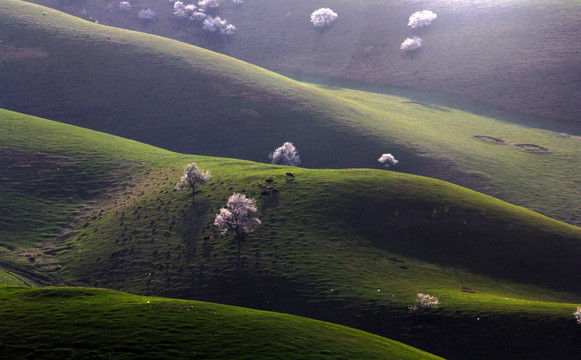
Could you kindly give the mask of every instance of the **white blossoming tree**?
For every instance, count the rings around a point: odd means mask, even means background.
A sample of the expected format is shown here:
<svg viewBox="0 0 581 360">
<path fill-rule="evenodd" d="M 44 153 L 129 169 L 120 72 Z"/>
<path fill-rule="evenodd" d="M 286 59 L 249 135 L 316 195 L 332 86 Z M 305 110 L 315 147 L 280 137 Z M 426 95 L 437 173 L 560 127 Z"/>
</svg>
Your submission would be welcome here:
<svg viewBox="0 0 581 360">
<path fill-rule="evenodd" d="M 400 47 L 401 50 L 409 52 L 409 51 L 413 51 L 419 49 L 422 45 L 422 39 L 416 36 L 412 37 L 414 38 L 408 38 L 403 41 Z"/>
<path fill-rule="evenodd" d="M 421 317 L 426 311 L 437 308 L 440 302 L 439 302 L 438 298 L 430 294 L 418 293 L 416 301 L 416 305 L 408 308 L 411 313 L 416 313 Z"/>
<path fill-rule="evenodd" d="M 581 307 L 578 307 L 576 311 L 573 313 L 576 319 L 578 324 L 581 324 Z"/>
<path fill-rule="evenodd" d="M 312 23 L 315 27 L 320 28 L 330 25 L 334 21 L 335 21 L 338 16 L 339 15 L 329 8 L 321 8 L 316 10 L 312 13 L 310 18 Z"/>
<path fill-rule="evenodd" d="M 128 1 L 123 1 L 119 3 L 119 9 L 125 11 L 130 11 L 132 8 L 132 6 L 130 2 Z"/>
<path fill-rule="evenodd" d="M 176 185 L 176 189 L 181 190 L 188 189 L 192 189 L 192 194 L 194 200 L 195 198 L 195 191 L 197 187 L 206 183 L 210 180 L 211 176 L 210 170 L 203 171 L 199 169 L 198 165 L 194 162 L 195 163 L 188 164 L 184 169 L 183 175 Z"/>
<path fill-rule="evenodd" d="M 384 154 L 377 160 L 386 167 L 388 167 L 396 165 L 399 161 L 395 159 L 395 158 L 392 154 L 389 153 L 385 154 Z"/>
<path fill-rule="evenodd" d="M 236 28 L 234 25 L 228 23 L 227 20 L 223 19 L 218 16 L 214 17 L 208 16 L 202 21 L 202 27 L 205 31 L 214 32 L 218 31 L 224 35 L 231 35 L 235 32 Z"/>
<path fill-rule="evenodd" d="M 156 15 L 155 12 L 149 9 L 143 9 L 139 11 L 137 15 L 139 19 L 141 19 L 145 21 L 148 21 L 154 19 Z"/>
<path fill-rule="evenodd" d="M 219 6 L 219 1 L 217 0 L 201 0 L 198 2 L 198 6 L 203 9 L 206 10 L 207 10 L 220 7 Z"/>
<path fill-rule="evenodd" d="M 257 211 L 256 202 L 254 199 L 248 198 L 243 194 L 235 193 L 228 199 L 226 208 L 222 208 L 216 216 L 214 224 L 220 229 L 222 235 L 233 233 L 238 243 L 238 252 L 240 255 L 241 245 L 247 234 L 252 232 L 261 222 L 255 215 Z"/>
<path fill-rule="evenodd" d="M 173 11 L 174 9 L 174 15 L 180 18 L 190 18 L 192 14 L 197 10 L 196 6 L 192 4 L 185 4 L 181 1 L 176 1 L 174 4 Z"/>
<path fill-rule="evenodd" d="M 294 145 L 290 142 L 285 142 L 282 146 L 275 149 L 274 152 L 269 154 L 269 158 L 272 164 L 280 164 L 290 166 L 299 166 L 301 163 L 301 159 Z"/>
<path fill-rule="evenodd" d="M 414 13 L 410 16 L 408 24 L 411 28 L 418 28 L 430 25 L 437 18 L 437 14 L 431 11 L 427 10 L 423 10 Z"/>
</svg>

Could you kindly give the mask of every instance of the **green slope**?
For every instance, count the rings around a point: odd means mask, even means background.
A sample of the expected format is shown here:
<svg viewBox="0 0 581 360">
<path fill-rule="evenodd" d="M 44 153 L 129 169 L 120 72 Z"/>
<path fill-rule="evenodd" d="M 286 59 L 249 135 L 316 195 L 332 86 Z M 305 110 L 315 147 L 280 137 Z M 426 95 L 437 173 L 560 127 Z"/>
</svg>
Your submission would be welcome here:
<svg viewBox="0 0 581 360">
<path fill-rule="evenodd" d="M 531 0 L 462 1 L 410 0 L 393 1 L 377 0 L 353 1 L 334 0 L 316 1 L 248 1 L 239 6 L 222 0 L 220 15 L 237 26 L 237 33 L 225 42 L 209 37 L 189 21 L 180 21 L 172 15 L 172 3 L 154 0 L 140 0 L 131 12 L 120 11 L 116 2 L 97 0 L 82 1 L 34 0 L 86 18 L 93 17 L 110 25 L 149 32 L 206 47 L 272 70 L 305 79 L 319 78 L 364 86 L 375 85 L 411 95 L 489 112 L 505 112 L 509 118 L 539 125 L 548 129 L 563 128 L 581 135 L 581 108 L 576 100 L 581 96 L 581 71 L 577 53 L 581 46 L 576 23 L 581 16 L 581 3 L 576 0 L 542 2 Z M 322 31 L 314 28 L 309 21 L 310 14 L 320 7 L 330 7 L 340 15 L 333 26 Z M 406 26 L 411 13 L 428 8 L 438 14 L 437 20 L 428 27 L 414 30 Z M 403 55 L 399 47 L 404 38 L 417 35 L 424 39 L 422 49 L 412 56 Z M 158 15 L 154 21 L 145 23 L 138 20 L 136 14 L 140 8 L 152 8 Z"/>
<path fill-rule="evenodd" d="M 136 296 L 107 290 L 72 288 L 52 288 L 30 289 L 11 287 L 0 287 L 0 335 L 2 339 L 0 359 L 30 358 L 45 359 L 82 358 L 103 359 L 336 359 L 438 359 L 438 357 L 388 339 L 336 325 L 293 316 L 201 302 Z"/>
<path fill-rule="evenodd" d="M 68 173 L 71 187 L 95 184 L 89 197 L 54 196 L 51 207 L 68 206 L 74 210 L 58 213 L 58 222 L 69 223 L 70 229 L 60 234 L 53 228 L 54 241 L 44 241 L 45 228 L 10 228 L 1 235 L 14 250 L 1 256 L 13 266 L 76 285 L 105 287 L 143 294 L 199 299 L 298 314 L 348 325 L 397 339 L 442 356 L 453 358 L 481 358 L 548 357 L 564 358 L 579 351 L 578 328 L 572 316 L 581 291 L 578 279 L 581 229 L 448 183 L 410 175 L 367 169 L 331 170 L 292 169 L 296 179 L 285 179 L 288 168 L 238 160 L 182 155 L 119 138 L 3 110 L 0 125 L 3 145 L 12 152 L 12 160 L 27 159 L 31 153 L 42 157 L 50 169 L 53 159 L 73 158 L 77 164 L 90 163 L 92 172 L 79 166 Z M 258 200 L 262 225 L 248 238 L 239 257 L 234 240 L 221 236 L 213 224 L 214 217 L 232 191 L 243 191 Z M 173 190 L 184 165 L 193 161 L 212 171 L 213 179 L 201 188 L 193 205 L 190 193 Z M 440 309 L 423 320 L 407 314 L 417 292 L 433 293 L 443 302 Z M 45 196 L 32 191 L 35 177 L 20 176 L 7 186 L 0 186 L 1 196 L 7 189 L 32 202 Z M 25 202 L 0 202 L 5 222 L 17 222 Z M 280 193 L 278 197 L 259 198 L 266 177 L 272 177 Z M 47 189 L 61 189 L 61 179 L 47 176 Z M 36 216 L 48 225 L 55 219 Z M 35 256 L 32 264 L 25 254 Z"/>
<path fill-rule="evenodd" d="M 575 180 L 579 177 L 581 144 L 577 137 L 525 128 L 451 109 L 412 102 L 408 99 L 361 92 L 323 88 L 297 82 L 245 63 L 178 42 L 90 23 L 49 9 L 18 1 L 7 0 L 0 3 L 0 38 L 3 51 L 0 66 L 3 80 L 0 84 L 0 106 L 22 112 L 112 133 L 181 152 L 265 161 L 269 152 L 287 140 L 293 141 L 299 150 L 307 167 L 378 167 L 377 159 L 382 153 L 392 152 L 400 161 L 395 170 L 448 180 L 573 224 L 579 224 L 581 185 Z M 496 137 L 500 142 L 489 142 Z"/>
</svg>

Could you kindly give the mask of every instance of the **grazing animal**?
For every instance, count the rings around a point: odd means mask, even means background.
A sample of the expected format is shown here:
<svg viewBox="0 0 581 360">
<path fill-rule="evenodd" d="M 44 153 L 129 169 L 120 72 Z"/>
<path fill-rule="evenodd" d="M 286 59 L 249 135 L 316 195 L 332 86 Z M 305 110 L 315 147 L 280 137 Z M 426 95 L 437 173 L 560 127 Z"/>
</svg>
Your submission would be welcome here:
<svg viewBox="0 0 581 360">
<path fill-rule="evenodd" d="M 268 186 L 266 189 L 268 192 L 274 195 L 278 195 L 279 194 L 279 190 L 277 189 L 273 186 Z"/>
<path fill-rule="evenodd" d="M 270 178 L 267 178 L 266 177 L 265 182 L 269 183 L 273 183 L 273 181 L 272 177 L 268 177 Z"/>
<path fill-rule="evenodd" d="M 270 195 L 270 191 L 265 190 L 261 192 L 261 196 L 269 197 Z"/>
<path fill-rule="evenodd" d="M 295 176 L 293 173 L 289 172 L 287 172 L 286 175 L 288 177 L 294 178 Z"/>
</svg>

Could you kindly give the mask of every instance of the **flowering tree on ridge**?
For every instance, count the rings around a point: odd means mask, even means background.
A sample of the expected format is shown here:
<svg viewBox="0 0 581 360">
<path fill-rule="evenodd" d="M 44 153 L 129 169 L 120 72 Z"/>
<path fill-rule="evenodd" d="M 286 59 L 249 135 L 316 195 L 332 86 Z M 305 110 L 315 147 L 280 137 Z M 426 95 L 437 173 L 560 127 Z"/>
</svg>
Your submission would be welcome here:
<svg viewBox="0 0 581 360">
<path fill-rule="evenodd" d="M 301 164 L 301 160 L 295 147 L 291 142 L 286 142 L 280 147 L 276 148 L 273 152 L 269 154 L 269 158 L 272 164 L 280 164 L 290 166 L 298 166 Z"/>
</svg>

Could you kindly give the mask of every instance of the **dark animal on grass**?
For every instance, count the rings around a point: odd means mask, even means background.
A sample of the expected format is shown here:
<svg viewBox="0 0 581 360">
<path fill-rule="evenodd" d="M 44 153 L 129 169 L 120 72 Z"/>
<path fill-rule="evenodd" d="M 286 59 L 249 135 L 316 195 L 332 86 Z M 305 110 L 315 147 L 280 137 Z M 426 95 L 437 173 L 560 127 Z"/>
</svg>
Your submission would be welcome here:
<svg viewBox="0 0 581 360">
<path fill-rule="evenodd" d="M 267 178 L 266 177 L 265 182 L 269 183 L 273 183 L 273 181 L 272 177 L 268 177 L 270 178 Z"/>
<path fill-rule="evenodd" d="M 265 190 L 261 192 L 261 196 L 268 197 L 270 196 L 270 191 Z"/>
<path fill-rule="evenodd" d="M 279 194 L 279 190 L 277 189 L 273 186 L 268 186 L 266 189 L 268 192 L 274 195 L 278 195 Z"/>
<path fill-rule="evenodd" d="M 295 176 L 293 173 L 289 172 L 287 172 L 286 175 L 288 177 L 294 178 Z"/>
</svg>

